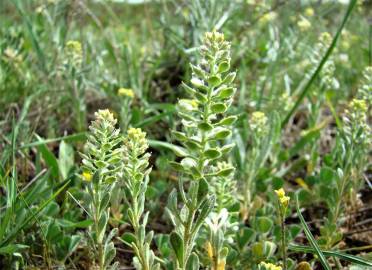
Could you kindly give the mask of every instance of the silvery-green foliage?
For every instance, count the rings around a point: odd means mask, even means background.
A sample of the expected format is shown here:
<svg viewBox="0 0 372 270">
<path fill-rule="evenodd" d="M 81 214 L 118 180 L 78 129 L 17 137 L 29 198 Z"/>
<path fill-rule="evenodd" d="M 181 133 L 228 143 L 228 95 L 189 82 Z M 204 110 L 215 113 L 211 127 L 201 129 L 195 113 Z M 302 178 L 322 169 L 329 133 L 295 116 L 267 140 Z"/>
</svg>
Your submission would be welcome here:
<svg viewBox="0 0 372 270">
<path fill-rule="evenodd" d="M 213 193 L 216 197 L 215 211 L 218 213 L 224 208 L 229 209 L 238 202 L 237 198 L 236 183 L 234 176 L 234 170 L 231 165 L 227 162 L 223 161 L 224 162 L 219 162 L 214 166 L 212 167 L 212 171 L 217 172 L 225 172 L 219 174 L 212 178 L 210 185 L 211 193 Z"/>
<path fill-rule="evenodd" d="M 312 52 L 312 57 L 311 55 L 310 61 L 313 66 L 309 74 L 312 74 L 315 70 L 317 66 L 322 59 L 332 41 L 332 36 L 327 32 L 323 32 L 319 37 L 318 42 Z M 339 88 L 339 81 L 335 77 L 335 64 L 333 60 L 329 59 L 325 64 L 323 68 L 320 73 L 321 83 L 322 87 L 328 90 L 334 90 Z"/>
<path fill-rule="evenodd" d="M 179 182 L 179 190 L 182 206 L 179 211 L 178 196 L 175 190 L 170 194 L 169 199 L 168 213 L 176 230 L 170 235 L 170 240 L 175 256 L 177 269 L 199 269 L 199 258 L 193 251 L 198 233 L 205 220 L 214 208 L 216 196 L 211 188 L 214 179 L 226 177 L 234 171 L 233 167 L 227 163 L 223 166 L 215 166 L 219 160 L 233 148 L 234 144 L 223 144 L 224 140 L 231 134 L 231 128 L 237 117 L 224 115 L 232 103 L 233 96 L 236 91 L 232 84 L 236 74 L 230 71 L 230 43 L 224 40 L 223 34 L 214 31 L 205 34 L 203 44 L 200 48 L 201 60 L 199 65 L 191 65 L 192 73 L 192 78 L 189 85 L 184 83 L 183 86 L 191 99 L 181 99 L 178 104 L 178 113 L 182 120 L 183 131 L 173 131 L 175 138 L 185 146 L 186 150 L 180 163 L 174 163 L 175 168 L 182 172 L 190 181 L 188 192 L 184 191 L 182 178 Z"/>
<path fill-rule="evenodd" d="M 109 217 L 109 204 L 112 190 L 115 186 L 115 182 L 121 169 L 120 161 L 122 148 L 118 147 L 121 140 L 120 130 L 115 128 L 116 120 L 108 110 L 99 110 L 95 115 L 96 118 L 89 127 L 90 131 L 87 135 L 88 139 L 85 146 L 85 151 L 81 154 L 82 158 L 82 178 L 86 185 L 87 197 L 86 205 L 88 213 L 93 220 L 93 224 L 91 228 L 91 232 L 94 245 L 94 251 L 95 255 L 98 259 L 99 269 L 107 269 L 110 265 L 115 256 L 116 251 L 112 239 L 118 230 L 114 229 L 106 236 L 106 229 Z M 116 263 L 109 269 L 115 268 Z"/>
<path fill-rule="evenodd" d="M 150 154 L 146 152 L 148 145 L 146 138 L 146 133 L 142 132 L 141 129 L 134 128 L 130 128 L 126 137 L 124 140 L 123 149 L 124 160 L 123 173 L 123 183 L 125 190 L 125 198 L 128 205 L 128 217 L 134 231 L 133 234 L 127 234 L 132 241 L 126 243 L 133 248 L 135 255 L 133 262 L 137 270 L 145 270 L 160 269 L 160 265 L 155 263 L 155 256 L 153 252 L 150 248 L 153 235 L 152 231 L 146 233 L 145 229 L 147 224 L 149 214 L 147 211 L 144 215 L 145 199 L 145 195 L 149 180 L 148 176 L 151 170 L 149 166 L 149 161 Z"/>
<path fill-rule="evenodd" d="M 369 66 L 365 68 L 363 72 L 363 77 L 361 83 L 361 85 L 358 90 L 357 97 L 359 99 L 365 100 L 367 104 L 369 113 L 369 117 L 370 116 L 372 112 L 371 113 L 372 99 L 372 66 Z"/>
<path fill-rule="evenodd" d="M 235 72 L 230 72 L 230 43 L 224 40 L 224 35 L 217 32 L 206 33 L 204 43 L 199 50 L 202 57 L 200 65 L 191 65 L 192 73 L 192 78 L 189 85 L 183 83 L 184 88 L 192 99 L 181 99 L 178 104 L 178 113 L 181 118 L 184 128 L 183 132 L 174 131 L 173 133 L 176 139 L 188 149 L 186 156 L 180 163 L 182 170 L 195 180 L 199 180 L 203 178 L 207 180 L 223 172 L 210 172 L 210 165 L 215 164 L 218 159 L 224 154 L 228 153 L 234 145 L 233 144 L 223 145 L 218 144 L 231 134 L 231 127 L 238 117 L 234 116 L 226 116 L 225 113 L 231 105 L 234 94 L 236 91 L 232 84 L 236 74 Z"/>
</svg>

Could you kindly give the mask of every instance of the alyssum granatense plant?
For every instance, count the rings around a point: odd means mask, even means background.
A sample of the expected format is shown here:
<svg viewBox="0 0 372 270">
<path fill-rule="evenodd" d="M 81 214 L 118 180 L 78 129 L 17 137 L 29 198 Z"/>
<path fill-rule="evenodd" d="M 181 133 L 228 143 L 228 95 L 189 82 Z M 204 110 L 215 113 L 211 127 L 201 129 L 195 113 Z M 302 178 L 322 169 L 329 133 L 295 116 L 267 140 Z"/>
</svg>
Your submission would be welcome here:
<svg viewBox="0 0 372 270">
<path fill-rule="evenodd" d="M 150 247 L 153 236 L 153 232 L 152 231 L 146 234 L 145 228 L 148 220 L 149 212 L 146 212 L 143 217 L 145 202 L 145 195 L 149 180 L 149 174 L 151 170 L 148 160 L 149 160 L 150 154 L 146 152 L 148 145 L 146 138 L 146 133 L 137 128 L 130 128 L 124 141 L 123 150 L 124 159 L 123 174 L 123 182 L 125 190 L 125 198 L 128 205 L 128 217 L 133 229 L 133 234 L 126 233 L 125 242 L 134 249 L 135 256 L 133 259 L 134 266 L 139 270 L 151 270 L 160 269 L 160 265 L 155 263 L 155 256 Z"/>
<path fill-rule="evenodd" d="M 217 175 L 210 180 L 210 192 L 216 196 L 215 207 L 206 219 L 205 223 L 206 237 L 205 247 L 207 254 L 208 263 L 212 270 L 225 270 L 226 260 L 230 250 L 230 244 L 233 243 L 233 239 L 238 229 L 238 208 L 233 206 L 238 205 L 236 186 L 233 170 L 229 174 Z M 217 162 L 216 166 L 211 167 L 212 172 L 217 172 L 232 168 L 231 164 L 225 162 Z"/>
<path fill-rule="evenodd" d="M 336 144 L 331 154 L 332 159 L 334 162 L 330 168 L 325 167 L 323 171 L 329 171 L 330 179 L 331 183 L 326 184 L 331 189 L 326 199 L 329 209 L 329 217 L 325 225 L 321 230 L 324 244 L 328 249 L 332 248 L 336 243 L 343 238 L 338 228 L 341 224 L 339 219 L 343 212 L 345 205 L 345 200 L 348 200 L 349 205 L 356 204 L 353 201 L 357 200 L 357 194 L 363 183 L 363 174 L 368 162 L 368 152 L 370 151 L 372 142 L 371 129 L 368 123 L 369 105 L 367 102 L 371 100 L 372 92 L 372 87 L 367 83 L 372 81 L 372 70 L 367 68 L 364 73 L 365 81 L 359 89 L 355 98 L 350 101 L 343 117 L 342 126 L 338 131 L 336 139 Z"/>
<path fill-rule="evenodd" d="M 85 150 L 82 156 L 82 177 L 86 185 L 86 200 L 85 202 L 86 210 L 93 222 L 89 232 L 93 243 L 94 256 L 98 261 L 99 270 L 110 269 L 116 269 L 117 264 L 110 266 L 112 260 L 114 259 L 116 251 L 112 239 L 115 236 L 117 229 L 114 229 L 106 236 L 106 229 L 109 218 L 109 205 L 111 194 L 121 171 L 122 149 L 120 145 L 122 138 L 120 135 L 120 130 L 115 128 L 117 121 L 108 110 L 99 110 L 95 115 L 96 119 L 92 123 L 89 128 L 90 132 L 87 135 L 88 139 L 85 146 Z"/>
<path fill-rule="evenodd" d="M 214 208 L 215 200 L 215 195 L 211 193 L 209 186 L 211 179 L 216 176 L 228 176 L 235 169 L 231 166 L 226 166 L 217 171 L 212 169 L 222 156 L 232 149 L 233 144 L 226 145 L 222 143 L 231 133 L 231 126 L 236 120 L 235 116 L 225 117 L 225 113 L 231 104 L 236 89 L 231 86 L 235 76 L 235 72 L 229 72 L 230 66 L 230 43 L 224 40 L 224 35 L 214 31 L 206 33 L 203 44 L 200 49 L 201 59 L 200 66 L 191 65 L 192 77 L 190 85 L 182 84 L 191 99 L 181 99 L 178 104 L 178 112 L 182 120 L 183 132 L 175 131 L 173 133 L 176 139 L 185 146 L 186 150 L 180 163 L 174 163 L 175 168 L 183 173 L 183 177 L 190 180 L 187 193 L 185 192 L 183 178 L 179 178 L 179 191 L 183 205 L 179 211 L 176 190 L 169 195 L 169 215 L 175 227 L 175 231 L 171 233 L 170 240 L 175 256 L 175 269 L 199 269 L 199 258 L 193 251 L 200 227 L 204 224 L 205 219 Z"/>
</svg>

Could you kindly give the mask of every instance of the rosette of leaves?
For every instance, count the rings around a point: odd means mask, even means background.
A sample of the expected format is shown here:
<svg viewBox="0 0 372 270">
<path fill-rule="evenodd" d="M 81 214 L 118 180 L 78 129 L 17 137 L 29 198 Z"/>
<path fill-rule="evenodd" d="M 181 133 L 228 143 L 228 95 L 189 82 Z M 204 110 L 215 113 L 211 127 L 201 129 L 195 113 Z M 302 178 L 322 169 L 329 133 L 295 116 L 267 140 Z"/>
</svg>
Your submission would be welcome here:
<svg viewBox="0 0 372 270">
<path fill-rule="evenodd" d="M 137 128 L 130 128 L 124 141 L 123 150 L 124 159 L 123 174 L 123 182 L 126 196 L 125 196 L 128 206 L 128 217 L 133 229 L 133 233 L 126 233 L 123 237 L 124 242 L 130 246 L 131 246 L 135 254 L 133 261 L 134 266 L 139 270 L 145 270 L 160 269 L 160 265 L 155 263 L 155 256 L 150 247 L 153 236 L 153 231 L 146 234 L 146 228 L 149 212 L 144 213 L 145 201 L 145 195 L 149 180 L 149 174 L 151 170 L 149 166 L 149 160 L 150 154 L 146 152 L 148 145 L 146 138 L 146 133 Z"/>
<path fill-rule="evenodd" d="M 169 215 L 176 229 L 170 236 L 170 241 L 175 254 L 177 269 L 199 269 L 199 258 L 193 251 L 198 233 L 206 218 L 213 209 L 215 201 L 215 195 L 210 192 L 209 184 L 213 177 L 229 175 L 235 169 L 231 166 L 226 166 L 220 170 L 212 170 L 213 166 L 227 153 L 233 148 L 234 144 L 223 144 L 224 140 L 231 134 L 231 128 L 237 117 L 225 115 L 232 102 L 233 96 L 236 91 L 232 84 L 236 74 L 230 71 L 230 43 L 224 40 L 223 34 L 214 31 L 206 34 L 203 44 L 200 49 L 201 60 L 199 65 L 191 65 L 192 73 L 192 78 L 189 85 L 183 83 L 183 87 L 189 95 L 191 99 L 181 99 L 178 104 L 178 113 L 182 120 L 183 131 L 173 131 L 174 137 L 187 149 L 182 154 L 183 158 L 180 163 L 173 163 L 174 167 L 190 180 L 188 192 L 185 192 L 182 177 L 179 181 L 179 190 L 183 205 L 181 209 L 178 208 L 177 195 L 175 189 L 169 196 Z"/>
<path fill-rule="evenodd" d="M 114 229 L 106 236 L 106 229 L 109 218 L 109 204 L 112 191 L 121 169 L 121 154 L 122 150 L 119 146 L 122 139 L 120 135 L 120 130 L 115 128 L 117 120 L 113 116 L 108 110 L 99 110 L 95 115 L 96 119 L 92 123 L 89 128 L 88 139 L 85 145 L 85 151 L 81 154 L 82 158 L 82 178 L 86 185 L 86 210 L 93 221 L 93 225 L 90 229 L 91 237 L 93 241 L 93 250 L 96 258 L 98 259 L 99 269 L 107 269 L 110 265 L 115 256 L 116 251 L 112 239 L 116 233 L 116 229 Z M 109 268 L 113 269 L 118 265 L 115 264 Z"/>
</svg>

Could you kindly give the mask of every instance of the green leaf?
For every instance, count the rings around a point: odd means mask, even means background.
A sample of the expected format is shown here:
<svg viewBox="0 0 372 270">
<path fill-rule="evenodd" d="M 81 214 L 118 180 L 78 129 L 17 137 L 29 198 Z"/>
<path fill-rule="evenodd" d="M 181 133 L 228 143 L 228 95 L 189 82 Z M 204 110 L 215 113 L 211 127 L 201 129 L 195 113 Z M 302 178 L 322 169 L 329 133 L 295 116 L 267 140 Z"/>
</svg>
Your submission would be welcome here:
<svg viewBox="0 0 372 270">
<path fill-rule="evenodd" d="M 213 104 L 211 107 L 211 109 L 212 113 L 216 114 L 218 113 L 222 113 L 226 111 L 227 110 L 227 106 L 223 103 L 215 103 L 217 104 Z"/>
<path fill-rule="evenodd" d="M 217 123 L 217 125 L 222 126 L 230 126 L 236 122 L 237 118 L 237 116 L 230 116 L 226 117 L 221 120 Z"/>
<path fill-rule="evenodd" d="M 209 86 L 212 87 L 216 87 L 220 85 L 221 83 L 222 82 L 220 77 L 216 75 L 212 75 L 214 76 L 209 77 L 208 82 Z"/>
<path fill-rule="evenodd" d="M 4 254 L 6 254 L 10 255 L 14 253 L 19 251 L 20 250 L 28 248 L 28 246 L 27 245 L 17 244 L 12 244 L 2 247 L 0 247 L 0 254 L 6 255 Z"/>
<path fill-rule="evenodd" d="M 191 158 L 185 157 L 187 158 L 182 159 L 181 163 L 182 167 L 186 170 L 190 170 L 192 168 L 197 166 L 197 164 L 195 160 Z"/>
<path fill-rule="evenodd" d="M 51 174 L 55 181 L 57 181 L 59 178 L 59 168 L 58 161 L 54 154 L 50 151 L 46 145 L 42 144 L 38 146 L 38 150 L 41 154 L 46 164 L 47 164 L 51 171 Z M 38 140 L 42 142 L 42 138 L 37 135 L 35 135 Z"/>
<path fill-rule="evenodd" d="M 316 241 L 311 233 L 309 228 L 306 223 L 302 215 L 299 206 L 299 202 L 297 197 L 296 200 L 296 205 L 297 213 L 299 217 L 304 230 L 306 236 L 309 241 L 315 252 L 314 252 L 318 257 L 323 267 L 327 270 L 331 270 L 331 268 L 328 263 L 325 257 L 319 247 Z"/>
<path fill-rule="evenodd" d="M 199 181 L 198 192 L 198 202 L 202 201 L 202 198 L 203 200 L 208 193 L 209 187 L 209 186 L 208 182 L 203 178 Z"/>
<path fill-rule="evenodd" d="M 225 61 L 221 62 L 218 66 L 218 73 L 222 73 L 228 71 L 230 67 L 230 63 L 228 61 Z"/>
<path fill-rule="evenodd" d="M 198 128 L 203 131 L 208 131 L 213 129 L 213 126 L 211 124 L 204 122 L 198 124 Z"/>
<path fill-rule="evenodd" d="M 170 243 L 173 250 L 175 254 L 178 261 L 179 262 L 183 262 L 184 256 L 184 247 L 183 240 L 179 234 L 175 232 L 172 232 L 170 235 Z"/>
<path fill-rule="evenodd" d="M 230 134 L 231 136 L 231 131 L 228 129 L 220 127 L 216 127 L 218 128 L 213 129 L 209 135 L 208 138 L 210 140 L 221 140 L 227 138 Z"/>
<path fill-rule="evenodd" d="M 71 169 L 74 165 L 74 151 L 72 146 L 64 141 L 62 141 L 59 148 L 59 155 L 58 160 L 59 168 L 60 174 L 61 172 L 62 179 L 66 179 L 68 176 L 68 174 Z"/>
<path fill-rule="evenodd" d="M 205 156 L 209 159 L 215 159 L 220 157 L 221 156 L 221 152 L 217 149 L 215 148 L 211 148 L 207 150 L 204 153 Z"/>
<path fill-rule="evenodd" d="M 157 149 L 164 149 L 162 148 L 168 149 L 174 152 L 177 156 L 182 157 L 188 156 L 189 154 L 185 148 L 178 146 L 165 142 L 154 140 L 148 140 L 150 146 Z"/>
<path fill-rule="evenodd" d="M 269 232 L 273 226 L 273 222 L 270 218 L 266 217 L 258 217 L 255 222 L 255 226 L 257 230 L 261 233 L 265 234 Z"/>
<path fill-rule="evenodd" d="M 234 172 L 234 168 L 232 167 L 230 168 L 226 168 L 219 171 L 214 174 L 217 176 L 226 177 L 230 175 L 230 174 Z"/>
<path fill-rule="evenodd" d="M 198 256 L 194 253 L 192 253 L 189 258 L 187 262 L 186 269 L 187 270 L 198 270 L 200 269 L 200 265 Z"/>
<path fill-rule="evenodd" d="M 184 141 L 188 140 L 188 137 L 183 132 L 173 131 L 172 130 L 172 135 L 179 141 Z"/>
<path fill-rule="evenodd" d="M 236 72 L 232 72 L 227 75 L 226 76 L 223 81 L 224 84 L 231 84 L 234 80 L 236 76 Z"/>
<path fill-rule="evenodd" d="M 219 93 L 217 95 L 218 98 L 222 99 L 226 99 L 230 98 L 235 94 L 236 90 L 236 88 L 230 87 L 226 88 L 225 88 L 219 91 Z"/>
<path fill-rule="evenodd" d="M 255 237 L 256 234 L 254 230 L 250 228 L 246 227 L 242 227 L 244 228 L 241 228 L 237 236 L 237 242 L 241 250 L 242 249 L 248 244 L 248 243 L 253 241 Z"/>
<path fill-rule="evenodd" d="M 334 170 L 328 167 L 322 167 L 320 171 L 320 179 L 321 183 L 328 185 L 329 185 L 335 180 L 336 176 L 336 174 Z"/>
</svg>

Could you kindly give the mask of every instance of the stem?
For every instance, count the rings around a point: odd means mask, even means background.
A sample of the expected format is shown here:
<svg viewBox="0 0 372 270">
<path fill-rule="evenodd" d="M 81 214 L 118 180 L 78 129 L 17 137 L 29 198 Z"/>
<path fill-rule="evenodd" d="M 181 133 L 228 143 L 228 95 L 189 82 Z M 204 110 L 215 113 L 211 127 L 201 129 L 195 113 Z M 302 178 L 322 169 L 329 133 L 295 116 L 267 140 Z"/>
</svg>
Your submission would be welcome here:
<svg viewBox="0 0 372 270">
<path fill-rule="evenodd" d="M 180 269 L 186 269 L 186 264 L 190 255 L 192 249 L 190 245 L 190 241 L 192 237 L 192 232 L 191 227 L 192 229 L 192 223 L 194 219 L 196 211 L 193 209 L 189 209 L 189 213 L 186 224 L 184 230 L 184 255 L 183 262 L 181 262 L 180 267 Z"/>
<path fill-rule="evenodd" d="M 288 269 L 287 268 L 287 264 L 286 261 L 287 257 L 286 252 L 286 241 L 285 230 L 284 215 L 282 207 L 282 205 L 279 205 L 280 209 L 279 211 L 281 227 L 281 233 L 282 237 L 281 238 L 282 250 L 282 254 L 283 266 L 284 270 Z"/>
<path fill-rule="evenodd" d="M 104 270 L 104 253 L 102 241 L 99 237 L 100 232 L 99 231 L 99 216 L 97 204 L 100 200 L 98 191 L 95 192 L 97 193 L 93 195 L 93 199 L 92 204 L 93 202 L 94 220 L 94 224 L 96 236 L 96 243 L 98 251 L 98 258 L 99 268 L 100 270 Z"/>
</svg>

